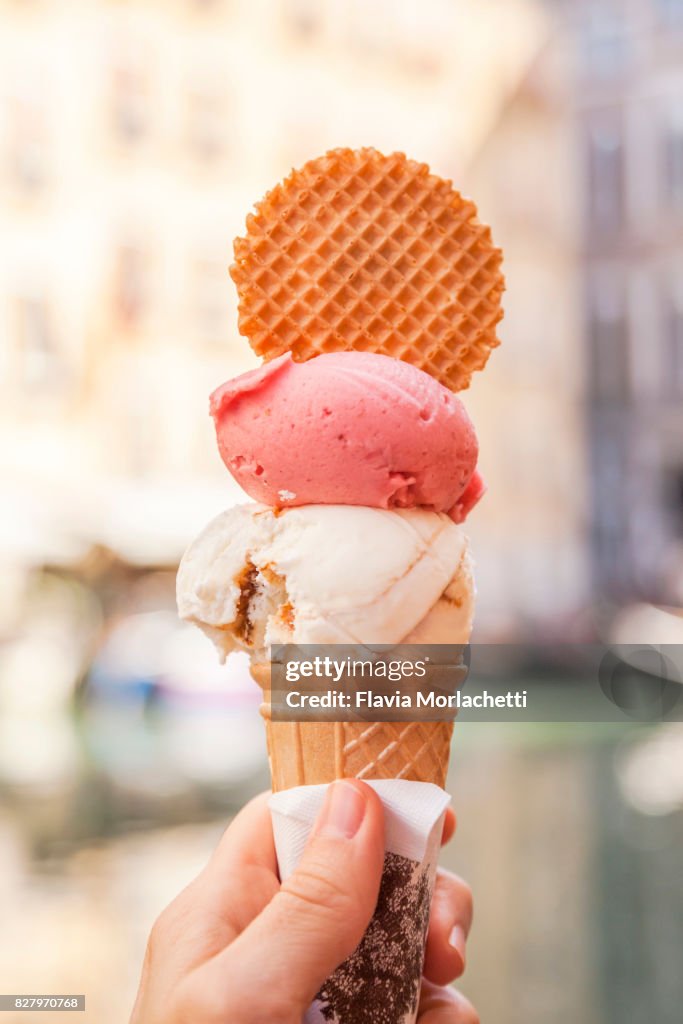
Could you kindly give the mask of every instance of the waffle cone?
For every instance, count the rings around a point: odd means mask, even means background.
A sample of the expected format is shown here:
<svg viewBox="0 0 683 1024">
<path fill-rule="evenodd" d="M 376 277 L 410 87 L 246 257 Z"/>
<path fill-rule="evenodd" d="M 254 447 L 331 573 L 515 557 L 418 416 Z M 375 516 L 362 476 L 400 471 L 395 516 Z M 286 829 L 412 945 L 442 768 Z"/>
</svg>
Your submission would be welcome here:
<svg viewBox="0 0 683 1024">
<path fill-rule="evenodd" d="M 339 778 L 350 777 L 373 779 L 395 778 L 433 783 L 444 788 L 447 774 L 453 722 L 291 722 L 273 721 L 270 712 L 270 666 L 266 662 L 251 665 L 252 676 L 264 691 L 264 703 L 261 710 L 265 723 L 273 792 L 302 785 L 328 783 Z"/>
<path fill-rule="evenodd" d="M 490 229 L 478 220 L 476 206 L 453 189 L 451 182 L 431 174 L 428 167 L 396 153 L 386 157 L 372 148 L 333 150 L 297 170 L 265 196 L 248 218 L 246 234 L 234 242 L 235 260 L 230 271 L 239 293 L 239 328 L 257 354 L 268 360 L 290 351 L 297 362 L 331 351 L 359 350 L 388 355 L 412 363 L 455 391 L 467 387 L 473 371 L 483 368 L 492 349 L 499 344 L 495 327 L 503 315 L 501 304 L 504 282 L 500 268 L 503 254 L 492 243 Z"/>
</svg>

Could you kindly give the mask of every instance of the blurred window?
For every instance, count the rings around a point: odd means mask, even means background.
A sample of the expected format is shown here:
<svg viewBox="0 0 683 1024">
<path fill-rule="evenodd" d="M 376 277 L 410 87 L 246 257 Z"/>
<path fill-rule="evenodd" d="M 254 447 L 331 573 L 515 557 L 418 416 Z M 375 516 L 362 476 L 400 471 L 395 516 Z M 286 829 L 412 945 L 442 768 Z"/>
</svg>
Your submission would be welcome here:
<svg viewBox="0 0 683 1024">
<path fill-rule="evenodd" d="M 607 78 L 620 74 L 624 68 L 627 60 L 629 48 L 625 27 L 625 19 L 623 13 L 611 7 L 606 7 L 599 4 L 586 5 L 586 18 L 581 42 L 583 62 L 587 72 L 600 78 Z"/>
<path fill-rule="evenodd" d="M 144 318 L 148 304 L 148 294 L 149 260 L 148 255 L 140 245 L 129 243 L 120 245 L 115 255 L 113 290 L 113 302 L 115 317 L 122 328 L 132 330 L 140 326 Z"/>
<path fill-rule="evenodd" d="M 312 42 L 318 37 L 322 29 L 322 20 L 324 4 L 321 0 L 284 0 L 284 10 L 285 22 L 289 32 L 300 41 L 307 42 Z"/>
<path fill-rule="evenodd" d="M 683 538 L 683 466 L 680 466 L 675 475 L 675 480 L 673 496 L 674 498 L 674 507 L 676 514 L 676 522 L 679 536 Z"/>
<path fill-rule="evenodd" d="M 48 143 L 47 120 L 43 102 L 29 91 L 21 90 L 8 98 L 6 109 L 7 120 L 6 133 L 6 158 L 9 175 L 14 186 L 25 193 L 34 193 L 43 188 L 47 182 L 48 173 Z"/>
<path fill-rule="evenodd" d="M 666 208 L 683 211 L 683 114 L 677 113 L 669 122 L 665 129 L 663 141 L 664 176 L 664 186 Z"/>
<path fill-rule="evenodd" d="M 603 586 L 618 586 L 623 580 L 626 571 L 626 556 L 628 551 L 627 504 L 625 497 L 628 477 L 625 455 L 627 440 L 622 435 L 621 424 L 607 421 L 598 422 L 593 435 L 592 450 L 593 464 L 594 514 L 592 525 L 598 565 Z"/>
<path fill-rule="evenodd" d="M 55 390 L 63 381 L 63 367 L 57 341 L 52 312 L 46 299 L 41 296 L 21 296 L 15 302 L 16 340 L 18 357 L 19 385 L 28 392 L 47 388 Z"/>
<path fill-rule="evenodd" d="M 392 5 L 391 10 L 386 11 L 386 21 L 395 20 L 397 24 L 395 33 L 396 51 L 390 55 L 398 57 L 401 68 L 422 77 L 435 76 L 442 71 L 446 56 L 444 52 L 444 36 L 453 35 L 456 31 L 451 20 L 453 13 L 448 4 L 430 2 L 429 4 L 418 3 L 399 5 Z"/>
<path fill-rule="evenodd" d="M 659 13 L 661 21 L 666 27 L 676 27 L 683 28 L 683 0 L 655 0 Z"/>
<path fill-rule="evenodd" d="M 620 114 L 614 110 L 597 117 L 589 127 L 588 134 L 588 171 L 589 217 L 588 232 L 603 231 L 615 231 L 620 225 L 623 218 L 624 196 L 624 146 L 623 125 Z"/>
<path fill-rule="evenodd" d="M 227 147 L 229 125 L 227 97 L 224 89 L 219 85 L 204 84 L 191 90 L 188 96 L 188 123 L 187 130 L 189 146 L 198 158 L 206 162 L 215 161 L 223 155 Z"/>
<path fill-rule="evenodd" d="M 630 390 L 629 340 L 628 323 L 623 282 L 611 274 L 598 273 L 591 283 L 589 310 L 589 332 L 592 360 L 592 371 L 591 380 L 594 397 L 598 400 L 621 402 L 628 398 Z"/>
<path fill-rule="evenodd" d="M 110 113 L 113 130 L 118 139 L 126 145 L 133 145 L 143 140 L 150 128 L 150 100 L 147 62 L 141 48 L 128 43 L 121 47 L 114 62 L 110 86 Z"/>
<path fill-rule="evenodd" d="M 230 328 L 229 319 L 227 261 L 226 257 L 219 259 L 210 256 L 197 259 L 193 267 L 192 275 L 193 281 L 193 312 L 197 333 L 206 341 L 224 344 Z"/>
<path fill-rule="evenodd" d="M 393 11 L 387 8 L 387 0 L 376 0 L 370 5 L 364 0 L 350 0 L 342 5 L 347 24 L 347 36 L 353 56 L 377 55 L 382 56 L 395 56 L 401 51 L 404 40 L 404 31 L 403 20 L 396 8 L 402 5 L 392 5 Z"/>
<path fill-rule="evenodd" d="M 683 399 L 683 280 L 673 290 L 668 293 L 665 316 L 664 347 L 664 358 L 662 362 L 663 380 L 663 391 L 665 395 L 674 399 Z"/>
</svg>

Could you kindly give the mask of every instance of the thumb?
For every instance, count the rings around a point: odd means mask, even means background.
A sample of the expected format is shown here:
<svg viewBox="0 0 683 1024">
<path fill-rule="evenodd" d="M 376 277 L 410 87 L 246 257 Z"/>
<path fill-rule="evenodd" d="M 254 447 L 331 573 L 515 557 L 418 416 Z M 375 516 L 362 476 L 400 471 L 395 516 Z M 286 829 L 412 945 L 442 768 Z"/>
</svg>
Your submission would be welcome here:
<svg viewBox="0 0 683 1024">
<path fill-rule="evenodd" d="M 225 952 L 225 968 L 231 977 L 230 986 L 234 995 L 237 987 L 245 992 L 257 993 L 268 1001 L 268 1013 L 264 1013 L 261 997 L 260 1002 L 264 1020 L 299 1020 L 328 976 L 354 951 L 370 921 L 376 905 L 384 856 L 384 819 L 382 805 L 374 790 L 358 780 L 340 780 L 329 786 L 324 803 L 298 867 L 263 911 Z"/>
</svg>

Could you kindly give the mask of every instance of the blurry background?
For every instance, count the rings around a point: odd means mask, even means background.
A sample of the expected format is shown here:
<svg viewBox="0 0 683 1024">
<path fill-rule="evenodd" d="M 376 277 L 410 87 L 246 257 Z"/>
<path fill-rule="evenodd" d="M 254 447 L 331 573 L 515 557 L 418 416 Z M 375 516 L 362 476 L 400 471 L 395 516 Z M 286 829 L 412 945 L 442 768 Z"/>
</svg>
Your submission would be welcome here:
<svg viewBox="0 0 683 1024">
<path fill-rule="evenodd" d="M 209 517 L 240 497 L 216 453 L 206 403 L 211 389 L 256 361 L 236 330 L 236 296 L 226 270 L 250 205 L 294 166 L 336 144 L 402 149 L 474 196 L 505 252 L 508 289 L 501 347 L 464 397 L 477 426 L 489 493 L 468 526 L 479 568 L 478 640 L 542 639 L 683 642 L 683 0 L 102 0 L 0 0 L 0 991 L 88 992 L 87 1020 L 101 1024 L 124 1020 L 131 1004 L 147 930 L 159 910 L 200 867 L 232 811 L 267 781 L 257 693 L 240 658 L 218 667 L 208 641 L 177 623 L 173 574 L 184 547 Z M 683 737 L 677 727 L 514 730 L 463 724 L 457 738 L 451 784 L 461 820 L 459 838 L 445 859 L 474 884 L 478 911 L 465 990 L 496 1024 L 678 1022 L 683 999 L 679 954 L 683 938 Z"/>
</svg>

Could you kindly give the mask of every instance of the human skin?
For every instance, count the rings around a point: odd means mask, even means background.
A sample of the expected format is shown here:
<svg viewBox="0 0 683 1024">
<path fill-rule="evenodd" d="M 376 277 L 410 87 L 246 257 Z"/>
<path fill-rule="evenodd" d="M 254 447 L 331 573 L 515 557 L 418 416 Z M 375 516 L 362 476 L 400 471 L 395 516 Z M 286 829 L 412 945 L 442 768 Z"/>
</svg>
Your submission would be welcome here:
<svg viewBox="0 0 683 1024">
<path fill-rule="evenodd" d="M 329 787 L 326 800 L 297 870 L 283 884 L 279 883 L 267 793 L 251 801 L 231 823 L 206 867 L 161 914 L 151 930 L 139 990 L 130 1024 L 285 1024 L 301 1024 L 302 1016 L 327 976 L 356 948 L 372 916 L 379 888 L 384 852 L 383 808 L 374 790 L 358 780 L 342 780 Z M 465 942 L 472 918 L 471 892 L 465 882 L 448 872 L 438 872 L 432 904 L 419 1015 L 419 1024 L 478 1024 L 478 1016 L 468 1000 L 447 985 L 465 970 Z M 442 841 L 448 841 L 455 830 L 455 816 L 449 811 Z"/>
</svg>

